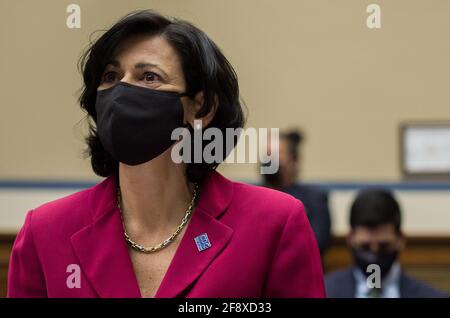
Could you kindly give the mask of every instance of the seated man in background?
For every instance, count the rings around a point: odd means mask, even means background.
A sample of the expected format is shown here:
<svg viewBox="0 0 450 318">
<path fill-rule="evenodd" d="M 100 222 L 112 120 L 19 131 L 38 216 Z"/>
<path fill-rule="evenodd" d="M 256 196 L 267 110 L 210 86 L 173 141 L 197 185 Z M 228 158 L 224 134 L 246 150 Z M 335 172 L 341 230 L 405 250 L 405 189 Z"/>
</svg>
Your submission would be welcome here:
<svg viewBox="0 0 450 318">
<path fill-rule="evenodd" d="M 347 238 L 347 243 L 353 254 L 354 266 L 343 270 L 328 274 L 325 279 L 327 298 L 364 298 L 371 297 L 394 298 L 414 298 L 447 297 L 447 295 L 407 276 L 402 270 L 398 262 L 399 254 L 405 247 L 405 238 L 401 230 L 401 213 L 399 204 L 390 192 L 382 190 L 365 190 L 358 195 L 351 207 L 350 218 L 351 231 Z M 367 268 L 371 264 L 379 265 L 380 283 L 377 288 L 367 282 L 372 280 L 374 271 Z"/>
<path fill-rule="evenodd" d="M 299 167 L 299 147 L 303 138 L 302 134 L 296 130 L 282 133 L 281 132 L 278 145 L 269 145 L 268 153 L 277 146 L 279 151 L 279 170 L 274 174 L 263 174 L 264 180 L 262 185 L 287 193 L 300 200 L 304 205 L 311 226 L 317 240 L 320 252 L 322 255 L 329 244 L 331 236 L 330 212 L 328 206 L 328 193 L 314 186 L 298 183 Z"/>
</svg>

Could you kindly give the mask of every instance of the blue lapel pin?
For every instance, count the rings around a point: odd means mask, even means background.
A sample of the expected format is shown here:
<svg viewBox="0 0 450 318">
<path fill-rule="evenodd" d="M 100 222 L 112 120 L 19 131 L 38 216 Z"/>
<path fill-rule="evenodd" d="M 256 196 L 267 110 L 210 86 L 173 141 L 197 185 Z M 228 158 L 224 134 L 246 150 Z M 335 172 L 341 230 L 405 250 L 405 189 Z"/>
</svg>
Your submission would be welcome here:
<svg viewBox="0 0 450 318">
<path fill-rule="evenodd" d="M 204 233 L 194 238 L 196 244 L 199 252 L 200 252 L 211 247 L 211 244 L 208 237 L 206 233 Z"/>
</svg>

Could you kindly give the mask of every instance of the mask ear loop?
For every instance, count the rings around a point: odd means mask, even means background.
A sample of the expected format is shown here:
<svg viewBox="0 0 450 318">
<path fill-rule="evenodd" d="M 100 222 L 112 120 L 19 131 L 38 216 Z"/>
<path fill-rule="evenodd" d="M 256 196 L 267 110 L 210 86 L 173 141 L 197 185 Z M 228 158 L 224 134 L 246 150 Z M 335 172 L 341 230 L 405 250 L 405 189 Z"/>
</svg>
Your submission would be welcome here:
<svg viewBox="0 0 450 318">
<path fill-rule="evenodd" d="M 195 129 L 195 127 L 194 127 L 189 123 L 184 123 L 183 121 L 183 125 L 182 127 L 189 129 L 190 133 L 193 133 Z M 178 93 L 178 97 L 183 97 L 185 96 L 191 98 L 190 94 L 189 94 L 186 92 L 182 93 Z"/>
<path fill-rule="evenodd" d="M 183 127 L 189 129 L 192 134 L 194 128 L 191 124 L 187 122 L 185 124 L 183 121 L 182 126 Z M 189 92 L 185 92 L 181 93 L 178 93 L 177 96 L 181 98 L 182 97 L 186 97 L 191 98 L 190 94 L 187 93 Z"/>
<path fill-rule="evenodd" d="M 181 102 L 181 106 L 183 115 L 182 126 L 180 127 L 187 128 L 190 126 L 190 124 L 186 122 L 185 124 L 184 119 L 184 109 L 182 104 Z M 178 93 L 177 95 L 179 98 L 184 97 L 189 97 L 188 93 L 186 92 L 182 93 Z"/>
</svg>

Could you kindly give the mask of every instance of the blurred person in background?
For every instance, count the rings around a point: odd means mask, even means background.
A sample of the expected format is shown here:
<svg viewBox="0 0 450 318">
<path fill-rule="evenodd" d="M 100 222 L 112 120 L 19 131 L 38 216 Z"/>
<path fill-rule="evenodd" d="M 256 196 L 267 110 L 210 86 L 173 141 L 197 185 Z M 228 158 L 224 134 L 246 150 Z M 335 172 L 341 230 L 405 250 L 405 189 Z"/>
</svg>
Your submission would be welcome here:
<svg viewBox="0 0 450 318">
<path fill-rule="evenodd" d="M 351 206 L 350 217 L 351 230 L 347 238 L 347 243 L 352 253 L 354 265 L 348 268 L 328 274 L 325 279 L 327 294 L 328 298 L 421 298 L 448 297 L 444 293 L 413 279 L 405 274 L 398 261 L 399 255 L 405 246 L 405 237 L 401 229 L 401 210 L 399 204 L 391 193 L 385 190 L 371 189 L 360 192 Z M 370 264 L 378 264 L 381 282 L 379 287 L 370 287 L 367 282 L 375 271 L 367 269 Z"/>
<path fill-rule="evenodd" d="M 279 170 L 273 174 L 263 174 L 263 185 L 289 194 L 298 199 L 304 204 L 307 214 L 309 220 L 317 241 L 322 256 L 330 242 L 331 234 L 331 220 L 328 205 L 328 193 L 317 187 L 303 184 L 298 182 L 299 175 L 300 153 L 299 149 L 303 139 L 303 134 L 298 130 L 293 130 L 280 133 L 279 144 L 274 146 L 278 146 L 279 152 Z M 268 146 L 268 154 L 271 150 L 270 143 Z"/>
</svg>

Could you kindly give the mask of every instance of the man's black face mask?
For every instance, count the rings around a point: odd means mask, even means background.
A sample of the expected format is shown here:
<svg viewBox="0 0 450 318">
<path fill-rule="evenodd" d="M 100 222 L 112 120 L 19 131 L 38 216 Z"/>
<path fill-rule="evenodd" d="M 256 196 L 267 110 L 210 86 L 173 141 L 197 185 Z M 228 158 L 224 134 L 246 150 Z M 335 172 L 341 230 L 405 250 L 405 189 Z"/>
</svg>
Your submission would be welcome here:
<svg viewBox="0 0 450 318">
<path fill-rule="evenodd" d="M 364 275 L 368 276 L 372 273 L 367 271 L 368 265 L 375 264 L 380 266 L 381 277 L 383 278 L 389 273 L 392 266 L 398 257 L 398 250 L 388 250 L 376 252 L 371 251 L 353 247 L 352 250 L 352 255 L 355 262 L 357 266 L 364 274 Z"/>
<path fill-rule="evenodd" d="M 156 90 L 133 85 L 123 82 L 119 82 L 112 87 L 104 90 L 98 91 L 95 108 L 97 113 L 97 129 L 99 137 L 104 148 L 116 160 L 129 165 L 137 165 L 151 160 L 165 151 L 177 141 L 170 138 L 173 130 L 183 126 L 183 108 L 180 97 L 187 95 L 174 92 Z"/>
</svg>

